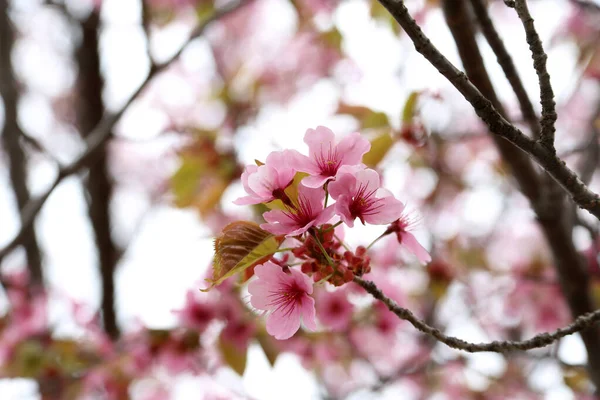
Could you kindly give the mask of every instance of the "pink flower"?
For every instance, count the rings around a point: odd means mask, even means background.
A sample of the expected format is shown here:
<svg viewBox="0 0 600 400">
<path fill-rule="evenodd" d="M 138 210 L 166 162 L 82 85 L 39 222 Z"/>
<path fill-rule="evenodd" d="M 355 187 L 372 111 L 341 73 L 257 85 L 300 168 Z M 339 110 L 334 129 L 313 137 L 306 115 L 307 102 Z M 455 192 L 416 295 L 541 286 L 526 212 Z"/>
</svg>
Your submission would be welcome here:
<svg viewBox="0 0 600 400">
<path fill-rule="evenodd" d="M 196 296 L 192 291 L 189 291 L 186 296 L 186 303 L 182 309 L 175 312 L 179 317 L 183 326 L 202 332 L 212 322 L 215 317 L 214 305 L 199 301 Z"/>
<path fill-rule="evenodd" d="M 341 331 L 347 328 L 351 320 L 353 312 L 353 307 L 347 298 L 347 293 L 343 290 L 337 290 L 333 292 L 323 291 L 318 297 L 316 309 L 320 322 L 334 330 Z"/>
<path fill-rule="evenodd" d="M 419 243 L 413 234 L 408 231 L 415 225 L 414 219 L 412 221 L 407 214 L 403 214 L 398 220 L 394 221 L 388 229 L 388 231 L 396 232 L 398 241 L 400 244 L 417 257 L 419 261 L 426 264 L 431 261 L 431 257 L 427 250 Z"/>
<path fill-rule="evenodd" d="M 285 196 L 283 192 L 291 183 L 295 174 L 295 170 L 288 165 L 292 155 L 288 149 L 287 151 L 275 152 L 270 153 L 266 160 L 265 164 L 260 166 L 252 165 L 246 166 L 245 170 L 242 174 L 241 178 L 244 188 L 249 195 L 237 199 L 233 202 L 238 205 L 244 205 L 266 203 Z"/>
<path fill-rule="evenodd" d="M 271 262 L 255 267 L 255 274 L 258 279 L 249 283 L 248 290 L 251 295 L 251 303 L 255 308 L 269 312 L 266 323 L 267 332 L 279 340 L 284 340 L 292 337 L 299 328 L 302 319 L 308 329 L 316 330 L 315 313 L 315 303 L 313 298 L 309 296 L 313 291 L 311 279 L 299 271 L 289 268 L 289 274 L 283 272 L 282 268 Z"/>
<path fill-rule="evenodd" d="M 298 199 L 297 204 L 287 205 L 285 210 L 274 210 L 264 213 L 263 217 L 267 223 L 261 224 L 261 228 L 267 231 L 277 235 L 295 236 L 303 233 L 313 226 L 317 226 L 328 222 L 334 216 L 334 209 L 332 205 L 324 209 L 325 190 L 319 188 L 317 189 L 299 185 L 298 190 Z"/>
<path fill-rule="evenodd" d="M 357 132 L 355 132 L 345 137 L 336 145 L 334 133 L 329 129 L 319 125 L 315 130 L 308 129 L 303 140 L 309 147 L 309 157 L 305 156 L 297 152 L 293 152 L 292 164 L 299 171 L 310 173 L 311 176 L 305 178 L 302 182 L 306 186 L 314 188 L 320 187 L 326 182 L 336 176 L 340 167 L 346 165 L 353 166 L 361 164 L 362 157 L 370 148 L 370 143 Z"/>
<path fill-rule="evenodd" d="M 365 169 L 348 174 L 347 170 L 341 171 L 336 180 L 329 185 L 329 192 L 334 199 L 336 199 L 335 211 L 348 226 L 353 227 L 355 218 L 359 218 L 362 223 L 379 224 L 387 224 L 399 218 L 405 206 L 398 200 L 393 197 L 392 193 L 385 189 L 380 187 L 380 181 L 379 174 L 375 171 L 371 169 Z"/>
</svg>

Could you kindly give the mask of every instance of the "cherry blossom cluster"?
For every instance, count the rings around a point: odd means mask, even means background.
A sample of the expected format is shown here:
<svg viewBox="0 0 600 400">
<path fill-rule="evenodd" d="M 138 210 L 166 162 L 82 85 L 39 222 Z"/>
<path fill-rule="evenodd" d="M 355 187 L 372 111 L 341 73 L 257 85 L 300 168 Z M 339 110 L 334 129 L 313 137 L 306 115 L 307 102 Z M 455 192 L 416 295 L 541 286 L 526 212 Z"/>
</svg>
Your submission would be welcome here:
<svg viewBox="0 0 600 400">
<path fill-rule="evenodd" d="M 306 131 L 304 141 L 308 146 L 308 156 L 290 149 L 270 153 L 264 164 L 247 166 L 241 177 L 247 195 L 234 201 L 239 205 L 265 204 L 271 209 L 261 215 L 265 221 L 260 227 L 270 233 L 290 239 L 294 246 L 280 259 L 274 258 L 254 268 L 255 279 L 248 286 L 252 306 L 267 313 L 266 327 L 268 333 L 280 340 L 290 338 L 299 328 L 302 320 L 307 329 L 316 330 L 315 301 L 311 296 L 314 285 L 328 283 L 334 286 L 341 286 L 370 271 L 369 247 L 359 246 L 353 252 L 343 241 L 343 225 L 352 229 L 357 219 L 364 225 L 388 225 L 381 237 L 395 233 L 400 244 L 415 255 L 423 263 L 430 262 L 430 256 L 409 231 L 413 224 L 405 212 L 405 205 L 382 186 L 380 174 L 362 163 L 362 158 L 371 148 L 370 142 L 357 132 L 346 136 L 338 142 L 330 129 L 320 126 Z"/>
</svg>

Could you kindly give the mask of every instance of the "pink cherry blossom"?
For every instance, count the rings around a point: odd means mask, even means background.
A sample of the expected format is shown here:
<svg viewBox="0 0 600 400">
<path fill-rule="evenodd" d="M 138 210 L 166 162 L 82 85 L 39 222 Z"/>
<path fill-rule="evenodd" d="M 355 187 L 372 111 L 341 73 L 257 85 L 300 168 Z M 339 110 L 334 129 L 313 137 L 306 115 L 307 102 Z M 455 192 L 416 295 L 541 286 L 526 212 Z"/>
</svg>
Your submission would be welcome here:
<svg viewBox="0 0 600 400">
<path fill-rule="evenodd" d="M 237 199 L 233 202 L 238 205 L 244 205 L 266 203 L 284 196 L 283 190 L 291 184 L 295 174 L 295 170 L 289 166 L 289 161 L 291 158 L 289 149 L 285 151 L 270 153 L 266 160 L 265 164 L 260 166 L 252 165 L 247 165 L 241 177 L 244 188 L 249 195 Z"/>
<path fill-rule="evenodd" d="M 283 210 L 274 210 L 264 213 L 263 217 L 267 223 L 261 225 L 262 229 L 277 235 L 295 236 L 303 233 L 313 226 L 317 226 L 328 222 L 334 216 L 334 209 L 332 205 L 324 209 L 325 192 L 322 188 L 317 189 L 299 185 L 298 190 L 298 199 L 297 203 L 287 207 Z"/>
<path fill-rule="evenodd" d="M 295 168 L 300 171 L 309 173 L 311 176 L 305 178 L 302 182 L 306 186 L 314 188 L 320 187 L 329 180 L 334 178 L 343 165 L 353 166 L 361 164 L 362 157 L 370 148 L 370 142 L 361 136 L 360 133 L 356 132 L 346 136 L 337 144 L 335 144 L 335 134 L 329 129 L 320 125 L 315 129 L 308 129 L 303 140 L 309 147 L 309 157 L 293 151 L 293 158 L 292 162 Z"/>
<path fill-rule="evenodd" d="M 200 332 L 204 331 L 209 324 L 215 319 L 214 305 L 198 300 L 194 292 L 189 291 L 186 296 L 186 303 L 182 309 L 175 312 L 179 317 L 183 326 L 200 331 Z"/>
<path fill-rule="evenodd" d="M 401 245 L 417 257 L 419 261 L 426 264 L 431 261 L 431 257 L 427 250 L 421 245 L 410 231 L 415 226 L 416 222 L 407 214 L 403 214 L 400 218 L 392 223 L 388 231 L 392 231 L 396 232 L 398 241 Z"/>
<path fill-rule="evenodd" d="M 315 313 L 315 301 L 310 295 L 313 291 L 312 281 L 308 276 L 294 269 L 289 269 L 289 274 L 284 272 L 281 267 L 271 262 L 255 267 L 255 274 L 258 279 L 249 283 L 248 290 L 251 295 L 251 305 L 258 309 L 269 313 L 266 322 L 266 331 L 280 341 L 290 338 L 300 328 L 301 319 L 309 330 L 316 330 Z"/>
<path fill-rule="evenodd" d="M 380 187 L 380 181 L 379 174 L 375 171 L 371 169 L 366 169 L 350 173 L 345 170 L 341 171 L 336 180 L 329 185 L 329 192 L 334 199 L 336 199 L 335 211 L 349 227 L 353 227 L 355 218 L 359 218 L 363 224 L 368 223 L 377 225 L 390 223 L 400 217 L 404 207 L 403 203 L 393 197 L 392 192 Z"/>
<path fill-rule="evenodd" d="M 318 297 L 318 301 L 316 304 L 316 310 L 320 322 L 334 330 L 341 331 L 347 328 L 352 318 L 353 310 L 352 304 L 348 301 L 346 291 L 342 289 L 331 292 L 323 291 Z"/>
</svg>

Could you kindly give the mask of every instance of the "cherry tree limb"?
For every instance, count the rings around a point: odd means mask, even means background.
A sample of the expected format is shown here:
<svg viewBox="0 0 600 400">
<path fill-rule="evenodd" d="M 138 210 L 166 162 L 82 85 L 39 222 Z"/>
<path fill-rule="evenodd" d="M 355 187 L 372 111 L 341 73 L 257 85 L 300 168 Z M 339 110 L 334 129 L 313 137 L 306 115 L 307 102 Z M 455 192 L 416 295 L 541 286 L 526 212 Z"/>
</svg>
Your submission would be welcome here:
<svg viewBox="0 0 600 400">
<path fill-rule="evenodd" d="M 394 300 L 387 297 L 383 293 L 373 282 L 356 277 L 353 280 L 375 298 L 385 304 L 387 308 L 401 319 L 408 321 L 418 330 L 434 338 L 452 348 L 472 353 L 481 352 L 487 352 L 506 353 L 516 351 L 525 351 L 545 347 L 552 344 L 562 338 L 584 330 L 600 321 L 600 310 L 582 315 L 575 319 L 574 322 L 553 332 L 541 333 L 529 339 L 521 341 L 494 341 L 486 343 L 471 343 L 456 337 L 446 335 L 438 329 L 429 325 L 424 321 L 415 316 L 411 311 L 398 305 Z"/>
<path fill-rule="evenodd" d="M 503 71 L 517 98 L 523 118 L 529 126 L 533 137 L 538 138 L 540 131 L 540 125 L 533 105 L 518 73 L 513 61 L 497 31 L 490 17 L 485 4 L 483 0 L 470 0 L 473 10 L 483 34 L 490 47 L 496 56 L 497 61 Z"/>
<path fill-rule="evenodd" d="M 18 83 L 12 63 L 12 55 L 16 33 L 9 15 L 9 0 L 0 0 L 0 94 L 2 98 L 4 113 L 4 118 L 1 134 L 1 139 L 9 164 L 8 170 L 11 184 L 19 211 L 29 202 L 31 197 L 27 183 L 27 155 L 22 144 L 23 132 L 18 121 L 18 112 L 19 92 Z M 27 265 L 31 280 L 34 285 L 43 285 L 42 257 L 33 224 L 29 224 L 21 232 L 22 243 L 26 253 Z M 22 220 L 23 226 L 26 222 Z"/>
<path fill-rule="evenodd" d="M 378 0 L 386 8 L 401 26 L 414 43 L 415 49 L 427 59 L 442 75 L 446 77 L 473 107 L 476 113 L 494 134 L 511 142 L 531 157 L 567 191 L 578 206 L 588 211 L 600 220 L 600 197 L 589 189 L 565 163 L 555 155 L 555 152 L 538 142 L 526 136 L 517 128 L 502 117 L 492 104 L 469 80 L 463 72 L 459 70 L 436 48 L 411 16 L 402 0 Z"/>
<path fill-rule="evenodd" d="M 250 3 L 252 0 L 238 0 L 230 3 L 218 9 L 208 18 L 200 23 L 190 34 L 186 41 L 176 53 L 165 62 L 152 66 L 148 75 L 144 81 L 123 106 L 116 112 L 105 114 L 96 127 L 86 136 L 85 149 L 82 155 L 71 163 L 59 169 L 57 176 L 45 192 L 27 202 L 21 211 L 21 228 L 15 236 L 5 247 L 0 250 L 0 261 L 23 241 L 30 227 L 48 198 L 56 187 L 66 178 L 77 173 L 82 169 L 94 162 L 115 125 L 133 102 L 148 85 L 155 76 L 166 69 L 171 63 L 178 59 L 190 42 L 202 35 L 207 27 L 212 23 Z"/>
<path fill-rule="evenodd" d="M 546 67 L 547 55 L 544 50 L 540 37 L 535 28 L 534 21 L 529 11 L 526 0 L 506 1 L 506 4 L 510 7 L 514 7 L 522 23 L 525 30 L 527 42 L 531 51 L 535 71 L 538 76 L 540 91 L 540 101 L 542 108 L 541 131 L 539 139 L 542 145 L 546 146 L 548 150 L 555 153 L 554 145 L 555 127 L 555 122 L 557 118 L 555 107 L 554 95 L 549 74 Z"/>
</svg>

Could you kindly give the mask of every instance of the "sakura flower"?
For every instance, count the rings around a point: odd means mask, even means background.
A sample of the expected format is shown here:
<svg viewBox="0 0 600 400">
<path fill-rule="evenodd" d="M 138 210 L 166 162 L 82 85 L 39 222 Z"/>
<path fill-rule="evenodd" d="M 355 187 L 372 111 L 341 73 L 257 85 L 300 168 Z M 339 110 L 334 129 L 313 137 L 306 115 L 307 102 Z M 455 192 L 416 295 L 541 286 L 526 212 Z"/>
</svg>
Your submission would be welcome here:
<svg viewBox="0 0 600 400">
<path fill-rule="evenodd" d="M 342 170 L 334 182 L 329 185 L 329 192 L 334 199 L 336 199 L 335 211 L 349 227 L 354 227 L 354 219 L 359 218 L 362 223 L 379 224 L 387 224 L 399 218 L 404 208 L 403 203 L 393 197 L 392 193 L 385 189 L 380 187 L 380 181 L 379 174 L 371 168 L 350 173 L 346 170 Z"/>
<path fill-rule="evenodd" d="M 398 242 L 405 248 L 416 256 L 419 261 L 426 264 L 431 261 L 431 257 L 426 249 L 419 243 L 415 237 L 409 230 L 414 227 L 415 223 L 407 214 L 403 214 L 400 218 L 392 223 L 388 229 L 388 232 L 396 232 Z"/>
<path fill-rule="evenodd" d="M 191 291 L 189 291 L 186 296 L 186 302 L 183 308 L 174 312 L 179 315 L 182 325 L 188 328 L 196 330 L 200 332 L 204 331 L 207 326 L 213 321 L 215 317 L 214 306 L 198 300 L 195 294 Z"/>
<path fill-rule="evenodd" d="M 313 226 L 317 226 L 326 223 L 333 217 L 334 213 L 333 205 L 324 209 L 325 192 L 322 188 L 317 189 L 299 185 L 298 190 L 298 199 L 297 204 L 287 205 L 285 210 L 274 210 L 264 213 L 263 217 L 267 223 L 259 225 L 263 229 L 277 235 L 295 236 L 303 233 Z"/>
<path fill-rule="evenodd" d="M 266 331 L 280 341 L 290 338 L 300 328 L 301 319 L 309 330 L 316 330 L 315 313 L 315 301 L 310 295 L 314 291 L 310 278 L 299 271 L 289 268 L 289 274 L 285 273 L 281 267 L 271 262 L 264 263 L 255 268 L 255 274 L 258 279 L 249 283 L 248 290 L 251 296 L 250 302 L 255 308 L 269 312 L 266 322 Z"/>
<path fill-rule="evenodd" d="M 316 308 L 319 319 L 323 324 L 337 331 L 341 331 L 347 328 L 351 320 L 353 311 L 353 307 L 347 298 L 347 293 L 343 290 L 338 290 L 331 292 L 323 291 L 318 297 L 317 307 Z"/>
<path fill-rule="evenodd" d="M 312 175 L 303 179 L 302 183 L 306 186 L 314 188 L 320 187 L 329 180 L 334 178 L 341 166 L 355 166 L 361 164 L 362 157 L 370 148 L 370 143 L 357 132 L 355 132 L 345 137 L 337 144 L 335 144 L 335 134 L 329 129 L 319 125 L 315 130 L 308 129 L 303 140 L 309 146 L 309 155 L 308 157 L 297 152 L 292 152 L 293 158 L 291 162 L 298 171 L 306 172 Z"/>
<path fill-rule="evenodd" d="M 237 199 L 233 202 L 238 205 L 244 205 L 266 203 L 285 196 L 284 191 L 291 183 L 295 174 L 295 170 L 289 166 L 290 155 L 290 151 L 282 151 L 280 152 L 273 152 L 269 154 L 264 165 L 259 166 L 253 165 L 246 166 L 245 170 L 242 174 L 241 178 L 244 188 L 249 195 Z"/>
</svg>

